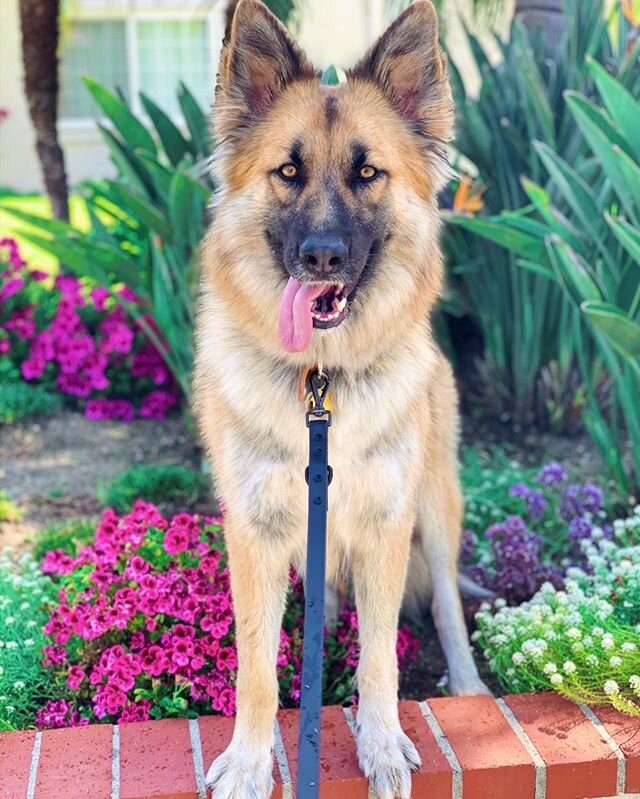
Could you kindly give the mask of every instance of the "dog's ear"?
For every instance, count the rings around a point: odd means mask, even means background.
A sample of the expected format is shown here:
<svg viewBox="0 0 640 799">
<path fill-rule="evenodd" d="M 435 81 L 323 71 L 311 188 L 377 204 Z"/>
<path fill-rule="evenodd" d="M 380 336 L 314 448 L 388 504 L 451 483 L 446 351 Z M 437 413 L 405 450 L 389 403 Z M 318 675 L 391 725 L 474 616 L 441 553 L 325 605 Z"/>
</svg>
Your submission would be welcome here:
<svg viewBox="0 0 640 799">
<path fill-rule="evenodd" d="M 447 72 L 446 59 L 439 46 L 437 14 L 432 3 L 427 0 L 415 0 L 390 26 L 374 44 L 363 58 L 349 73 L 349 79 L 373 80 L 381 87 L 396 110 L 419 132 L 442 142 L 449 140 L 451 136 L 453 117 L 453 108 Z"/>
<path fill-rule="evenodd" d="M 285 27 L 261 0 L 240 0 L 233 16 L 228 40 L 225 44 L 221 58 L 216 97 L 216 103 L 226 107 L 226 112 L 236 116 L 237 123 L 242 125 L 257 119 L 265 113 L 286 84 L 298 78 L 314 77 L 315 71 Z"/>
</svg>

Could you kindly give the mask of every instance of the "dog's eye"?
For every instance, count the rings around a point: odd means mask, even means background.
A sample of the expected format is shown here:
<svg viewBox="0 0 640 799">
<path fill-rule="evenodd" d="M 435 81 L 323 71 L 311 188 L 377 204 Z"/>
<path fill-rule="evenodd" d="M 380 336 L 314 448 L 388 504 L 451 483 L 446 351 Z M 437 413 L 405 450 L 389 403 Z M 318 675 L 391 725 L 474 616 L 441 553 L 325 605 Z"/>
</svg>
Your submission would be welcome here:
<svg viewBox="0 0 640 799">
<path fill-rule="evenodd" d="M 374 179 L 378 174 L 378 170 L 374 167 L 370 165 L 365 165 L 360 168 L 358 175 L 364 181 L 370 181 Z"/>
<path fill-rule="evenodd" d="M 298 169 L 295 165 L 291 163 L 287 163 L 280 167 L 279 172 L 282 177 L 287 180 L 295 180 L 298 176 Z"/>
</svg>

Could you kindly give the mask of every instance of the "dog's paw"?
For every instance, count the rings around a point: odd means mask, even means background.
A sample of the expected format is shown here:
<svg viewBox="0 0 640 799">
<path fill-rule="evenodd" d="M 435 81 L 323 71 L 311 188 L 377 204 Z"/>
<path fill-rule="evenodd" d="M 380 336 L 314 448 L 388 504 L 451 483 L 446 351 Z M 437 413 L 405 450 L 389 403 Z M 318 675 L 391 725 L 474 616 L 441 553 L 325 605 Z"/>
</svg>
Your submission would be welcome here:
<svg viewBox="0 0 640 799">
<path fill-rule="evenodd" d="M 243 753 L 233 747 L 229 747 L 226 751 L 215 760 L 207 773 L 206 782 L 207 788 L 211 789 L 213 799 L 269 799 L 273 788 L 273 758 L 269 750 L 252 757 L 247 751 Z"/>
<path fill-rule="evenodd" d="M 359 763 L 378 799 L 411 799 L 411 772 L 418 769 L 421 763 L 418 753 L 413 743 L 399 728 L 383 731 L 378 725 L 365 723 L 359 726 L 357 742 Z"/>
<path fill-rule="evenodd" d="M 447 682 L 447 687 L 451 695 L 458 696 L 493 695 L 491 691 L 477 674 L 450 676 Z"/>
</svg>

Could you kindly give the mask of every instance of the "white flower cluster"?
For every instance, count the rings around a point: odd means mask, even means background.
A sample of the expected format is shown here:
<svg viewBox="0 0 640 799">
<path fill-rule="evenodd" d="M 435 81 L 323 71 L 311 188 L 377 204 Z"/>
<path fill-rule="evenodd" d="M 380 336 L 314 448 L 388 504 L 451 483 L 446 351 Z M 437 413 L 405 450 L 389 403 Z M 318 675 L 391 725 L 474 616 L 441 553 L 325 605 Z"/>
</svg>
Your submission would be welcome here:
<svg viewBox="0 0 640 799">
<path fill-rule="evenodd" d="M 495 602 L 493 608 L 485 602 L 477 615 L 478 631 L 474 636 L 507 689 L 516 691 L 537 690 L 552 687 L 583 701 L 593 701 L 599 696 L 608 698 L 616 707 L 640 714 L 640 622 L 640 509 L 636 509 L 630 520 L 621 520 L 614 525 L 617 542 L 602 539 L 586 548 L 586 569 L 575 569 L 568 575 L 564 590 L 557 590 L 549 583 L 545 584 L 531 600 L 517 607 L 506 607 L 503 602 Z"/>
</svg>

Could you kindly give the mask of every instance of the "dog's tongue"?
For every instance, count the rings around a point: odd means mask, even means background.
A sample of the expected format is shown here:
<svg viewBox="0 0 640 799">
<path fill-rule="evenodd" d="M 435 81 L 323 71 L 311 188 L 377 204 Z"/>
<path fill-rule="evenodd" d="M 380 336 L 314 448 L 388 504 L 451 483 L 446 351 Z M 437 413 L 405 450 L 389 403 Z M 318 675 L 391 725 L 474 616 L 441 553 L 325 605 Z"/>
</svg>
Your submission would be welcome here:
<svg viewBox="0 0 640 799">
<path fill-rule="evenodd" d="M 280 342 L 285 350 L 289 352 L 304 352 L 310 344 L 313 328 L 313 319 L 311 313 L 311 303 L 329 287 L 329 283 L 317 284 L 303 284 L 291 276 L 283 293 L 280 305 L 279 314 L 279 325 L 278 329 Z"/>
</svg>

